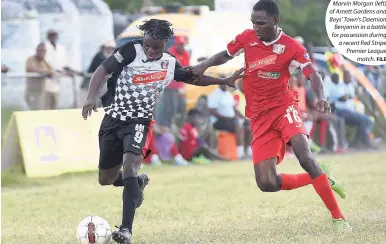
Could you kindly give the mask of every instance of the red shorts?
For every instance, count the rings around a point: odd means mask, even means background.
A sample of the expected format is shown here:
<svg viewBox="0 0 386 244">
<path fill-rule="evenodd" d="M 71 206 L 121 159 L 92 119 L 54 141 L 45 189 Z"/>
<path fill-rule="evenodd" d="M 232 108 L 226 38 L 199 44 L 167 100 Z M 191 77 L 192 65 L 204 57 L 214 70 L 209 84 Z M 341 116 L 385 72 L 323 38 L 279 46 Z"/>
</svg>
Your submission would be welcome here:
<svg viewBox="0 0 386 244">
<path fill-rule="evenodd" d="M 286 149 L 286 143 L 288 143 L 291 137 L 300 134 L 304 134 L 308 136 L 308 134 L 306 130 L 298 108 L 294 105 L 290 106 L 284 108 L 283 106 L 269 109 L 255 117 L 251 120 L 252 140 L 252 147 L 253 161 L 255 165 L 266 159 L 277 157 L 277 165 L 283 160 Z"/>
</svg>

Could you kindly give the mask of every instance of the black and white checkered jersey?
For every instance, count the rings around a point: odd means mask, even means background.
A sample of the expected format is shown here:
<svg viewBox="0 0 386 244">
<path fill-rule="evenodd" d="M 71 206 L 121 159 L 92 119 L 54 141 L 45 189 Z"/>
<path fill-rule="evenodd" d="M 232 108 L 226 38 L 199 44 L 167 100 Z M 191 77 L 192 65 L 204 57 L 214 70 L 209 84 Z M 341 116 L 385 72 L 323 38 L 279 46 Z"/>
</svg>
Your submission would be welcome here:
<svg viewBox="0 0 386 244">
<path fill-rule="evenodd" d="M 120 47 L 109 57 L 102 63 L 108 73 L 112 75 L 107 83 L 108 92 L 102 97 L 102 101 L 104 108 L 106 114 L 114 118 L 124 121 L 133 119 L 136 120 L 151 120 L 153 117 L 153 113 L 156 101 L 167 85 L 173 80 L 182 81 L 189 81 L 192 77 L 191 72 L 181 66 L 174 56 L 167 52 L 164 52 L 162 57 L 154 61 L 148 61 L 142 45 L 142 41 L 135 41 L 127 43 Z"/>
</svg>

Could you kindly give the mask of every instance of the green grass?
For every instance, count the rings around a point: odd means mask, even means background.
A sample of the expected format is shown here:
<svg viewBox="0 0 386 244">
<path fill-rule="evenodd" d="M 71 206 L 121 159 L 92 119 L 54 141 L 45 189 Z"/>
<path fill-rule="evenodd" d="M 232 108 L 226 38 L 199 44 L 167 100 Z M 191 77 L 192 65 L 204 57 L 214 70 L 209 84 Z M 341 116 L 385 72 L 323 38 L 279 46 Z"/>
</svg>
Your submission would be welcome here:
<svg viewBox="0 0 386 244">
<path fill-rule="evenodd" d="M 257 189 L 251 163 L 241 162 L 208 166 L 193 166 L 187 168 L 167 166 L 158 168 L 143 168 L 142 172 L 148 172 L 152 180 L 146 190 L 144 204 L 138 209 L 134 229 L 134 243 L 166 244 L 199 243 L 237 244 L 244 243 L 338 243 L 386 243 L 386 168 L 385 164 L 386 152 L 380 153 L 358 153 L 345 156 L 326 156 L 321 159 L 330 163 L 336 176 L 346 187 L 349 196 L 344 200 L 339 199 L 340 206 L 355 230 L 345 235 L 332 230 L 329 213 L 311 186 L 291 191 L 275 193 L 262 193 Z M 112 227 L 121 223 L 121 200 L 122 188 L 98 186 L 96 171 L 82 174 L 73 174 L 47 179 L 25 179 L 19 184 L 11 184 L 2 188 L 2 244 L 30 244 L 75 243 L 75 233 L 78 222 L 87 215 L 96 215 L 104 217 Z M 295 160 L 287 160 L 279 166 L 279 172 L 294 173 L 302 172 Z"/>
</svg>

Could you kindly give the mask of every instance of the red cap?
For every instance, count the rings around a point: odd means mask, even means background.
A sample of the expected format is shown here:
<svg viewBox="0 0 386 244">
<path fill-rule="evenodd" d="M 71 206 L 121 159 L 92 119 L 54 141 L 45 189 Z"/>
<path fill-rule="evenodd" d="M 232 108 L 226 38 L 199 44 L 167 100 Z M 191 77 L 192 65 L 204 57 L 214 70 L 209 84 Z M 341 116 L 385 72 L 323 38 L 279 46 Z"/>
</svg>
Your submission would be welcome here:
<svg viewBox="0 0 386 244">
<path fill-rule="evenodd" d="M 188 42 L 187 37 L 185 36 L 175 36 L 174 40 L 176 44 L 187 44 Z"/>
</svg>

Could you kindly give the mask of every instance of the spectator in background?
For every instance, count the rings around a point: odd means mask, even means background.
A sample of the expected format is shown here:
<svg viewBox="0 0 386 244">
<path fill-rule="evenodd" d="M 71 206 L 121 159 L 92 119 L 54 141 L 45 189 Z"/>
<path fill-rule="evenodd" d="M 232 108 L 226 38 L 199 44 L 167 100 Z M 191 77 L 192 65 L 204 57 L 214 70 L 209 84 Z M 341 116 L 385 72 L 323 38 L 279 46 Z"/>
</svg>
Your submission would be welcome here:
<svg viewBox="0 0 386 244">
<path fill-rule="evenodd" d="M 378 67 L 374 66 L 367 65 L 366 67 L 365 65 L 364 73 L 365 75 L 370 81 L 374 86 L 377 89 L 379 89 L 380 83 L 380 78 L 381 78 Z"/>
<path fill-rule="evenodd" d="M 210 115 L 210 111 L 208 107 L 208 97 L 205 95 L 201 95 L 197 100 L 195 109 L 199 111 L 200 112 L 200 116 L 201 118 L 197 127 L 198 129 L 199 137 L 208 145 L 210 149 L 216 150 L 216 143 L 217 139 L 216 137 L 216 133 L 214 130 L 212 122 L 211 124 Z"/>
<path fill-rule="evenodd" d="M 1 73 L 6 73 L 10 70 L 9 69 L 6 65 L 2 65 L 1 68 Z"/>
<path fill-rule="evenodd" d="M 171 128 L 172 124 L 174 120 L 179 121 L 183 121 L 183 116 L 185 112 L 186 101 L 185 94 L 185 84 L 182 82 L 172 81 L 164 90 L 157 104 L 156 113 L 156 119 L 159 124 L 167 127 Z M 175 45 L 169 48 L 169 52 L 174 55 L 183 67 L 190 65 L 190 56 L 189 52 L 185 49 L 185 45 L 189 42 L 185 36 L 174 36 Z M 178 118 L 176 118 L 176 114 Z"/>
<path fill-rule="evenodd" d="M 184 166 L 188 165 L 188 161 L 187 163 L 179 152 L 178 148 L 175 142 L 174 135 L 165 127 L 160 126 L 156 124 L 153 127 L 153 133 L 150 141 L 149 148 L 151 150 L 151 154 L 144 161 L 153 165 L 160 165 L 163 163 L 160 161 L 174 163 L 175 165 Z"/>
<path fill-rule="evenodd" d="M 30 110 L 41 110 L 47 108 L 46 103 L 46 82 L 54 77 L 54 71 L 45 59 L 46 50 L 44 42 L 37 46 L 36 50 L 36 54 L 28 58 L 26 62 L 26 72 L 33 73 L 37 73 L 41 74 L 41 77 L 29 77 L 26 79 L 25 94 L 25 100 Z"/>
<path fill-rule="evenodd" d="M 242 130 L 238 122 L 238 118 L 243 118 L 236 106 L 236 102 L 231 92 L 228 91 L 226 85 L 221 85 L 211 93 L 208 97 L 208 106 L 210 110 L 212 117 L 211 119 L 213 124 L 214 129 L 222 131 L 226 131 L 235 134 L 237 139 L 238 150 L 238 158 L 244 157 L 243 135 Z"/>
<path fill-rule="evenodd" d="M 331 77 L 332 84 L 328 87 L 328 91 L 329 99 L 333 105 L 335 109 L 336 114 L 344 118 L 347 125 L 355 126 L 358 128 L 355 141 L 359 142 L 358 146 L 367 149 L 371 149 L 375 147 L 371 144 L 369 135 L 372 129 L 373 123 L 371 119 L 367 116 L 360 113 L 356 110 L 354 102 L 355 92 L 355 88 L 351 80 L 351 76 L 349 72 L 345 70 L 344 75 L 344 82 L 339 82 L 339 75 L 336 73 L 332 74 Z"/>
<path fill-rule="evenodd" d="M 46 52 L 46 60 L 54 70 L 55 72 L 62 73 L 66 73 L 70 71 L 69 66 L 67 52 L 64 46 L 58 43 L 57 42 L 59 37 L 58 34 L 55 30 L 48 30 L 47 35 L 47 41 L 45 42 Z M 59 77 L 55 77 L 54 79 L 47 80 L 45 89 L 46 93 L 46 97 L 47 109 L 56 109 L 58 104 L 60 88 Z"/>
<path fill-rule="evenodd" d="M 103 61 L 113 53 L 116 47 L 116 43 L 112 40 L 108 40 L 103 43 L 100 49 L 96 55 L 94 56 L 88 69 L 87 68 L 87 73 L 90 74 L 94 73 L 95 71 Z M 82 106 L 85 101 L 87 97 L 89 85 L 91 77 L 84 77 L 83 81 L 80 88 L 80 93 L 78 97 L 79 101 L 78 102 L 78 106 Z"/>
<path fill-rule="evenodd" d="M 304 79 L 302 79 L 303 75 L 299 75 L 302 74 L 298 72 L 293 74 L 290 77 L 289 83 L 292 89 L 295 89 L 298 93 L 298 100 L 299 98 L 298 106 L 301 112 L 301 114 L 300 115 L 304 122 L 304 125 L 308 133 L 310 133 L 312 128 L 313 128 L 314 123 L 314 119 L 313 117 L 307 110 L 306 88 L 304 86 Z M 323 150 L 311 139 L 309 139 L 311 150 L 314 152 L 319 153 Z M 286 153 L 286 155 L 292 157 L 294 156 L 292 148 L 287 146 Z"/>
<path fill-rule="evenodd" d="M 331 134 L 333 142 L 333 150 L 338 153 L 345 153 L 348 147 L 348 143 L 346 137 L 346 131 L 345 122 L 344 118 L 333 113 L 326 115 L 321 115 L 328 118 L 329 124 L 329 128 L 331 128 L 331 124 L 333 126 L 334 130 L 329 130 Z M 326 71 L 319 71 L 320 74 L 324 82 L 324 95 L 328 100 L 329 96 L 329 90 L 332 83 L 330 76 L 326 75 Z M 335 109 L 334 107 L 331 109 Z M 327 100 L 330 102 L 332 101 Z"/>
<path fill-rule="evenodd" d="M 241 138 L 243 139 L 242 143 L 244 148 L 244 155 L 249 158 L 252 158 L 252 151 L 251 147 L 252 137 L 252 132 L 250 126 L 250 120 L 245 117 L 245 112 L 246 102 L 242 84 L 242 80 L 238 81 L 240 82 L 236 82 L 236 88 L 233 92 L 232 94 L 234 98 L 235 102 L 235 106 L 241 116 L 238 119 L 239 126 L 241 127 L 241 133 L 243 134 Z"/>
<path fill-rule="evenodd" d="M 72 76 L 76 74 L 83 75 L 83 73 L 73 70 L 70 66 L 68 58 L 68 54 L 66 48 L 58 42 L 59 36 L 56 31 L 51 29 L 47 33 L 47 41 L 45 42 L 46 52 L 46 60 L 51 66 L 55 72 L 63 74 L 68 76 Z M 47 101 L 48 109 L 56 109 L 58 104 L 60 88 L 59 79 L 58 75 L 54 79 L 46 80 L 46 97 Z"/>
<path fill-rule="evenodd" d="M 226 161 L 228 160 L 222 157 L 215 151 L 211 149 L 198 137 L 198 133 L 197 126 L 200 120 L 200 113 L 197 109 L 193 109 L 188 112 L 188 116 L 187 121 L 180 130 L 179 137 L 180 142 L 179 145 L 181 154 L 184 158 L 186 160 L 196 164 L 210 164 L 212 160 L 219 160 Z"/>
</svg>

